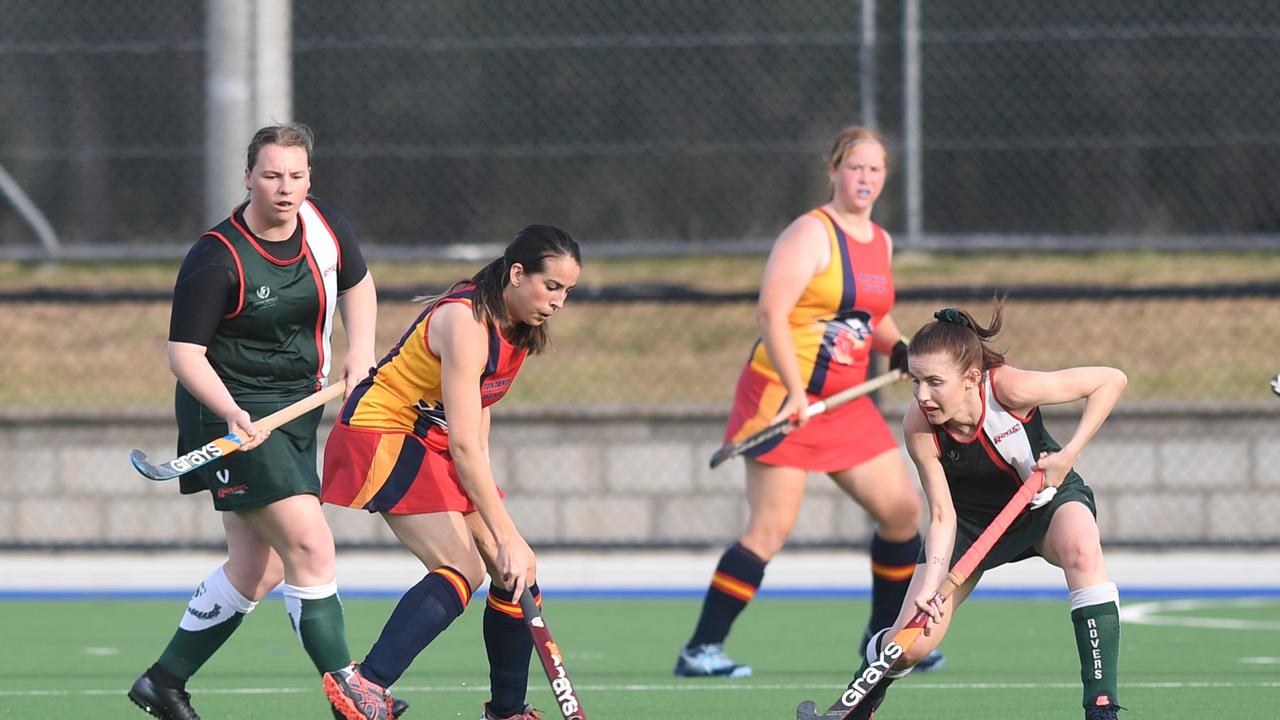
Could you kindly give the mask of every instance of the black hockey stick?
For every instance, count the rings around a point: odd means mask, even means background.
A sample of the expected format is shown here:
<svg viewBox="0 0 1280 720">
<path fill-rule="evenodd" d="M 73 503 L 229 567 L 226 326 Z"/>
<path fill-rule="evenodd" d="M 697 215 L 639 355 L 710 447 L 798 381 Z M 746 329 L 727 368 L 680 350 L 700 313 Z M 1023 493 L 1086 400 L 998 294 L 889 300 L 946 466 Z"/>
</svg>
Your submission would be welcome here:
<svg viewBox="0 0 1280 720">
<path fill-rule="evenodd" d="M 885 644 L 878 657 L 863 673 L 851 681 L 838 700 L 825 712 L 819 716 L 816 703 L 806 699 L 796 710 L 796 720 L 837 720 L 848 718 L 894 666 L 923 632 L 930 615 L 922 609 Z M 1015 519 L 1024 511 L 1044 485 L 1043 473 L 1037 469 L 1022 485 L 1012 498 L 955 564 L 932 598 L 931 604 L 945 599 L 964 583 Z"/>
<path fill-rule="evenodd" d="M 893 370 L 854 386 L 843 390 L 808 406 L 807 416 L 812 417 L 833 409 L 906 377 L 900 370 Z M 710 467 L 715 468 L 732 458 L 771 439 L 783 434 L 795 425 L 796 419 L 792 417 L 774 423 L 738 442 L 725 445 L 720 448 L 711 456 Z"/>
</svg>

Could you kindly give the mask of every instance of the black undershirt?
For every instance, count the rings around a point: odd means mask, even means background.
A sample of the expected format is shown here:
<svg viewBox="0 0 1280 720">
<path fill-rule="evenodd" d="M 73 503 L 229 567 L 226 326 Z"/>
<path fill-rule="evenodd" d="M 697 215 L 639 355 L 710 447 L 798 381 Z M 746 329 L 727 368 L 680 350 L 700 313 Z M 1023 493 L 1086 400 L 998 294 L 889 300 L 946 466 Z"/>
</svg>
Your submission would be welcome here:
<svg viewBox="0 0 1280 720">
<path fill-rule="evenodd" d="M 235 260 L 230 250 L 216 236 L 204 235 L 194 244 L 182 263 L 174 289 L 169 336 L 170 341 L 208 346 L 224 316 L 236 310 L 240 296 L 239 278 Z M 342 260 L 337 279 L 339 295 L 363 280 L 367 272 L 367 267 L 356 241 L 354 229 L 346 218 L 322 205 L 317 204 L 337 239 Z M 275 242 L 257 239 L 263 250 L 278 260 L 289 260 L 297 257 L 301 249 L 302 227 L 301 220 L 289 240 Z M 233 214 L 242 227 L 247 227 L 241 209 Z"/>
</svg>

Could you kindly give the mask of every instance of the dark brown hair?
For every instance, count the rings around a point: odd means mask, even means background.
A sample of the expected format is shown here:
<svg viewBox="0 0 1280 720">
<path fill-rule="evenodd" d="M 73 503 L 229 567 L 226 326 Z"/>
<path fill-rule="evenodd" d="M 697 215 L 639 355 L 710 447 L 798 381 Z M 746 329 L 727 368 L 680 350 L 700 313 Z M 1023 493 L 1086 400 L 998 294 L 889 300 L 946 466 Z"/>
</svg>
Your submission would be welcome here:
<svg viewBox="0 0 1280 720">
<path fill-rule="evenodd" d="M 1001 329 L 1004 297 L 998 295 L 994 300 L 994 306 L 990 323 L 985 327 L 979 324 L 967 310 L 953 307 L 943 308 L 934 313 L 935 320 L 921 327 L 911 339 L 908 350 L 911 355 L 945 354 L 953 359 L 962 372 L 974 367 L 984 371 L 1005 365 L 1005 355 L 991 348 L 989 344 Z"/>
<path fill-rule="evenodd" d="M 285 147 L 303 147 L 306 153 L 308 167 L 311 163 L 311 157 L 314 146 L 314 136 L 312 131 L 307 125 L 300 123 L 289 123 L 281 125 L 264 127 L 256 132 L 248 147 L 246 169 L 251 170 L 255 167 L 260 150 L 267 145 L 277 145 Z"/>
<path fill-rule="evenodd" d="M 472 311 L 476 320 L 485 324 L 502 326 L 512 344 L 533 354 L 541 353 L 549 343 L 549 333 L 546 323 L 538 326 L 511 322 L 503 293 L 510 280 L 510 267 L 519 262 L 526 275 L 544 272 L 548 258 L 569 257 L 581 265 L 580 247 L 565 230 L 549 225 L 529 225 L 519 231 L 500 257 L 491 262 L 469 279 L 456 282 L 444 295 L 464 286 L 474 284 L 475 288 L 472 298 Z"/>
</svg>

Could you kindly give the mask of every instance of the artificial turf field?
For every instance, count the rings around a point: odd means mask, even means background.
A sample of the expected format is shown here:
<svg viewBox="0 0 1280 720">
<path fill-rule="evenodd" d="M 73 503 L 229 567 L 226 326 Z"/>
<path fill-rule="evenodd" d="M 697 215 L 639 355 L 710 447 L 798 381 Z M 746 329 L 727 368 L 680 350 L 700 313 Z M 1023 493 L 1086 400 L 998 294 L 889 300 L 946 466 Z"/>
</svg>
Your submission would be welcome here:
<svg viewBox="0 0 1280 720">
<path fill-rule="evenodd" d="M 791 720 L 797 702 L 813 697 L 825 708 L 847 681 L 855 666 L 852 647 L 868 611 L 865 600 L 761 597 L 741 616 L 727 647 L 734 659 L 754 665 L 755 677 L 739 680 L 676 679 L 670 674 L 676 648 L 689 634 L 700 602 L 694 598 L 607 599 L 560 598 L 544 595 L 544 613 L 590 718 L 749 718 Z M 136 675 L 156 659 L 185 607 L 182 599 L 81 599 L 0 601 L 0 718 L 144 718 L 123 694 Z M 1213 599 L 1152 607 L 1148 617 L 1165 624 L 1125 623 L 1121 659 L 1121 719 L 1228 718 L 1232 720 L 1273 720 L 1280 716 L 1280 597 L 1255 600 Z M 1081 717 L 1077 658 L 1064 600 L 976 598 L 965 605 L 943 647 L 948 659 L 943 671 L 914 675 L 896 684 L 876 720 L 903 718 L 1050 720 Z M 290 628 L 279 598 L 265 600 L 214 659 L 188 685 L 202 718 L 330 718 L 317 677 Z M 468 611 L 422 655 L 394 690 L 412 704 L 405 720 L 477 719 L 487 692 L 487 668 L 480 632 L 481 604 L 478 596 Z M 359 658 L 375 637 L 395 600 L 348 597 L 345 601 L 352 652 Z M 531 670 L 529 698 L 549 720 L 560 718 L 535 656 Z M 1130 612 L 1148 600 L 1125 600 Z"/>
</svg>

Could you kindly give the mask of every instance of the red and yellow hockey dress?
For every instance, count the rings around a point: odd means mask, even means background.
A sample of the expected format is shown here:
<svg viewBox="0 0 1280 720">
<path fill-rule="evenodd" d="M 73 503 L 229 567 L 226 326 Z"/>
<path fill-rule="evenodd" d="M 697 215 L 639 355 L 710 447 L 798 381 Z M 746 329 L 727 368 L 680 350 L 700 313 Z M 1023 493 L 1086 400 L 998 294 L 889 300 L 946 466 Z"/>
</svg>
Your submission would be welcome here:
<svg viewBox="0 0 1280 720">
<path fill-rule="evenodd" d="M 360 383 L 344 405 L 325 446 L 322 502 L 396 515 L 453 511 L 467 513 L 476 509 L 460 483 L 449 449 L 447 417 L 442 398 L 441 359 L 430 350 L 427 337 L 433 311 L 450 302 L 471 305 L 474 286 L 467 285 L 429 304 L 369 377 Z M 497 327 L 490 327 L 488 360 L 480 382 L 481 406 L 488 406 L 500 400 L 510 388 L 526 356 L 526 350 L 515 348 Z"/>
<path fill-rule="evenodd" d="M 828 233 L 831 251 L 828 266 L 811 280 L 788 317 L 809 404 L 865 381 L 875 326 L 893 308 L 894 292 L 887 238 L 882 228 L 872 223 L 872 238 L 867 242 L 853 241 L 826 211 L 820 208 L 809 213 L 821 221 Z M 804 426 L 749 450 L 745 454 L 765 464 L 806 469 L 815 472 L 834 472 L 852 468 L 896 446 L 882 415 L 869 398 L 863 397 L 812 419 Z M 737 442 L 766 427 L 783 405 L 787 394 L 761 340 L 757 340 L 736 386 L 735 403 L 726 425 L 725 442 Z"/>
</svg>

